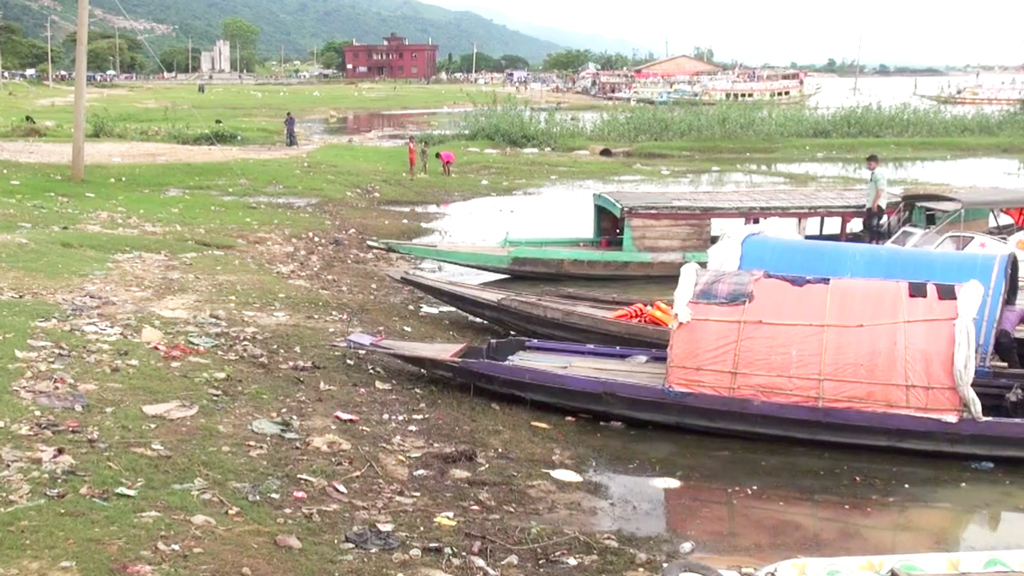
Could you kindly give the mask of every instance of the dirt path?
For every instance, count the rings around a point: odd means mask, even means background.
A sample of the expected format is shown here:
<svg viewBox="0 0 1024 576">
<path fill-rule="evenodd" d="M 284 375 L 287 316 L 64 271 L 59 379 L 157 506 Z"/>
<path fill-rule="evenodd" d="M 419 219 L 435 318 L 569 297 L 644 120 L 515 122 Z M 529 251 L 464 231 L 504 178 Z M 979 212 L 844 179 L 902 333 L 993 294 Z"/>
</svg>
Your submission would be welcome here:
<svg viewBox="0 0 1024 576">
<path fill-rule="evenodd" d="M 288 148 L 277 146 L 225 147 L 203 146 L 187 146 L 163 143 L 143 142 L 104 141 L 87 143 L 86 162 L 93 164 L 138 163 L 184 163 L 219 162 L 242 159 L 271 159 L 291 157 L 307 153 L 312 147 Z M 34 163 L 47 163 L 58 164 L 71 162 L 72 150 L 70 142 L 29 142 L 1 141 L 0 146 L 0 160 Z"/>
</svg>

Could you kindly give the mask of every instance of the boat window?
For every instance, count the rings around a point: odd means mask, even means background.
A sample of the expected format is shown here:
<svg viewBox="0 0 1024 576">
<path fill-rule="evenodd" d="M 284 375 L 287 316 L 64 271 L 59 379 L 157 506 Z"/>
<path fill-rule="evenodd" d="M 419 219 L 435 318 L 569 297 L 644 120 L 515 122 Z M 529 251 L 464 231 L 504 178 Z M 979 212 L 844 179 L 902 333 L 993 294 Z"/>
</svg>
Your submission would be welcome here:
<svg viewBox="0 0 1024 576">
<path fill-rule="evenodd" d="M 974 240 L 974 236 L 957 234 L 948 236 L 941 241 L 935 246 L 935 250 L 944 251 L 962 251 Z"/>
<path fill-rule="evenodd" d="M 785 91 L 784 94 L 784 96 L 790 96 L 790 91 Z"/>
<path fill-rule="evenodd" d="M 901 229 L 896 235 L 892 237 L 888 243 L 890 245 L 905 247 L 914 239 L 918 232 L 912 229 Z"/>
</svg>

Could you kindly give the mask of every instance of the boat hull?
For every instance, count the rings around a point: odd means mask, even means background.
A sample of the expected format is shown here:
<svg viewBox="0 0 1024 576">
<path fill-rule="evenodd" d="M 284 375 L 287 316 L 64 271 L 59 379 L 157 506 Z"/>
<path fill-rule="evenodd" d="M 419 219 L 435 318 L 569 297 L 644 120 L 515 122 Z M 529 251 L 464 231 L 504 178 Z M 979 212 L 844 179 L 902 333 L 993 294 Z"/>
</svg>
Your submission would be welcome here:
<svg viewBox="0 0 1024 576">
<path fill-rule="evenodd" d="M 687 260 L 687 253 L 675 253 L 625 252 L 610 250 L 531 247 L 489 247 L 429 245 L 406 242 L 379 241 L 368 243 L 371 247 L 407 255 L 509 276 L 536 279 L 603 279 L 669 277 L 677 276 L 680 268 Z"/>
<path fill-rule="evenodd" d="M 939 104 L 962 105 L 999 106 L 1019 106 L 1024 105 L 1024 99 L 1012 98 L 984 98 L 931 95 L 918 95 L 923 99 L 931 101 Z"/>
<path fill-rule="evenodd" d="M 667 328 L 619 321 L 606 316 L 577 312 L 572 301 L 556 298 L 547 298 L 488 288 L 462 285 L 458 283 L 436 280 L 412 274 L 392 274 L 393 278 L 459 310 L 505 330 L 521 335 L 570 342 L 645 348 L 667 348 L 670 333 Z M 615 307 L 594 302 L 595 307 L 610 313 Z"/>
<path fill-rule="evenodd" d="M 991 418 L 982 422 L 966 419 L 953 423 L 931 418 L 781 404 L 698 394 L 678 393 L 659 386 L 562 374 L 489 360 L 431 358 L 405 354 L 394 349 L 381 351 L 438 376 L 501 395 L 543 404 L 565 410 L 696 431 L 741 437 L 786 440 L 977 458 L 1006 459 L 1024 459 L 1024 421 Z M 578 346 L 581 354 L 587 353 L 588 347 Z M 625 349 L 621 354 L 637 354 Z"/>
</svg>

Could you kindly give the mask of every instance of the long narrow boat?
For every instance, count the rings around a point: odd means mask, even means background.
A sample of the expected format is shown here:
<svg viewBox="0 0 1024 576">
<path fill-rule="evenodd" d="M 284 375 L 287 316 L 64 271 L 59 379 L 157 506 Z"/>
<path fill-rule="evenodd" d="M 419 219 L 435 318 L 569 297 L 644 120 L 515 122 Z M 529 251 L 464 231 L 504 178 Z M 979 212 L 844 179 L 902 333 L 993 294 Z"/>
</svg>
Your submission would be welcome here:
<svg viewBox="0 0 1024 576">
<path fill-rule="evenodd" d="M 974 253 L 908 249 L 892 246 L 786 239 L 757 234 L 746 237 L 739 246 L 737 269 L 748 271 L 772 270 L 783 274 L 815 277 L 862 278 L 958 284 L 975 280 L 983 285 L 985 295 L 982 306 L 984 318 L 997 317 L 1002 306 L 1001 295 L 1017 286 L 1016 259 L 1007 253 Z M 576 291 L 553 290 L 551 296 L 533 294 L 431 278 L 415 273 L 390 273 L 394 279 L 470 315 L 521 336 L 603 345 L 665 348 L 670 340 L 668 328 L 617 320 L 609 317 L 614 310 L 646 300 L 642 298 L 612 297 Z M 977 330 L 980 350 L 986 358 L 996 334 L 978 319 Z"/>
<path fill-rule="evenodd" d="M 517 334 L 567 341 L 616 346 L 632 346 L 665 349 L 669 340 L 669 330 L 664 327 L 618 320 L 610 317 L 611 313 L 623 306 L 578 299 L 546 297 L 482 286 L 476 286 L 426 277 L 411 273 L 392 273 L 392 278 L 470 315 Z"/>
<path fill-rule="evenodd" d="M 595 346 L 521 339 L 495 340 L 485 345 L 406 343 L 357 334 L 349 337 L 350 346 L 390 355 L 440 376 L 486 390 L 560 408 L 701 431 L 751 437 L 765 437 L 984 458 L 1024 459 L 1024 419 L 1007 417 L 1024 409 L 1013 389 L 1024 377 L 1020 371 L 996 370 L 974 373 L 976 350 L 971 319 L 977 315 L 982 289 L 976 282 L 958 286 L 868 280 L 787 278 L 749 275 L 748 290 L 732 290 L 720 304 L 689 304 L 692 319 L 676 328 L 668 351 Z M 993 325 L 999 320 L 990 317 L 984 324 Z"/>
<path fill-rule="evenodd" d="M 781 217 L 799 220 L 814 217 L 841 217 L 846 221 L 863 215 L 863 190 L 764 190 L 662 193 L 632 192 L 599 193 L 594 195 L 594 236 L 586 238 L 506 239 L 498 246 L 417 243 L 385 240 L 372 241 L 367 244 L 374 248 L 511 276 L 546 279 L 595 279 L 675 277 L 683 263 L 707 261 L 706 250 L 712 245 L 711 220 L 718 218 L 740 218 L 751 220 L 772 217 Z"/>
</svg>

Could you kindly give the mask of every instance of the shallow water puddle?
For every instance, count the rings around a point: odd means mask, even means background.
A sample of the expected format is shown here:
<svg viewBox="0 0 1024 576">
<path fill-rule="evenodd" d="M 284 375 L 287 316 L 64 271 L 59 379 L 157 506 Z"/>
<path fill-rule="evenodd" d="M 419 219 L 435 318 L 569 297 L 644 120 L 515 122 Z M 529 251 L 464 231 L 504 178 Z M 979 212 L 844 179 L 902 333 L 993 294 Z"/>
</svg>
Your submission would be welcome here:
<svg viewBox="0 0 1024 576">
<path fill-rule="evenodd" d="M 585 442 L 610 458 L 583 476 L 599 486 L 592 509 L 581 528 L 599 531 L 621 531 L 640 536 L 668 535 L 677 542 L 694 541 L 701 555 L 746 559 L 755 564 L 773 562 L 793 557 L 892 554 L 938 551 L 994 550 L 1019 547 L 1024 521 L 1024 485 L 1021 466 L 999 463 L 989 472 L 974 471 L 964 460 L 922 458 L 874 451 L 858 451 L 701 436 L 674 431 L 625 429 L 614 434 L 598 428 Z M 681 481 L 679 488 L 665 488 L 664 476 Z M 627 454 L 631 463 L 618 461 Z"/>
</svg>

